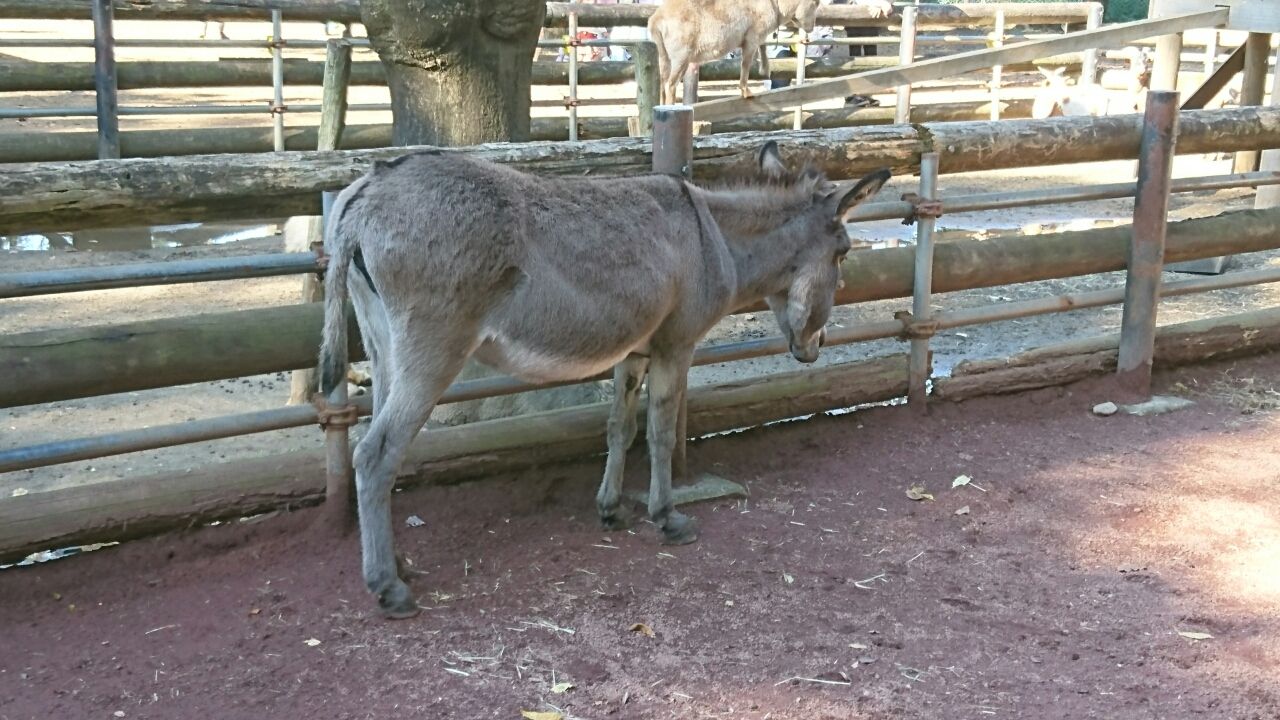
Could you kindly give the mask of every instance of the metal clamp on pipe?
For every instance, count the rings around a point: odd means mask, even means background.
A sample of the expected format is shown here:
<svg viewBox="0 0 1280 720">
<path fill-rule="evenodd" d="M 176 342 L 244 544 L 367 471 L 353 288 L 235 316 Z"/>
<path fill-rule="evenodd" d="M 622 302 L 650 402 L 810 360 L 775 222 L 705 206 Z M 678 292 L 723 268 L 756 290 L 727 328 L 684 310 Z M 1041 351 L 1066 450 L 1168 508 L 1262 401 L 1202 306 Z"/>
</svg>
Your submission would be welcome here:
<svg viewBox="0 0 1280 720">
<path fill-rule="evenodd" d="M 927 339 L 933 337 L 940 329 L 939 320 L 931 319 L 920 321 L 916 320 L 910 310 L 895 311 L 894 318 L 903 324 L 903 328 L 898 337 L 902 340 L 912 340 Z"/>
<path fill-rule="evenodd" d="M 269 112 L 271 115 L 275 115 L 279 114 L 282 115 L 288 112 L 288 105 L 282 104 L 276 104 L 272 103 L 269 107 Z"/>
<path fill-rule="evenodd" d="M 326 253 L 323 241 L 310 242 L 310 249 L 315 256 L 317 265 L 315 273 L 318 277 L 323 277 L 327 269 L 329 262 L 329 257 Z"/>
<path fill-rule="evenodd" d="M 333 406 L 328 403 L 323 393 L 317 393 L 313 396 L 312 403 L 317 412 L 317 421 L 321 428 L 325 429 L 334 428 L 345 428 L 357 424 L 359 419 L 359 408 L 353 404 L 338 406 Z"/>
<path fill-rule="evenodd" d="M 901 200 L 910 203 L 912 207 L 910 214 L 902 220 L 902 224 L 911 226 L 920 218 L 940 218 L 943 214 L 943 204 L 941 200 L 926 200 L 916 193 L 905 193 L 901 195 Z"/>
</svg>

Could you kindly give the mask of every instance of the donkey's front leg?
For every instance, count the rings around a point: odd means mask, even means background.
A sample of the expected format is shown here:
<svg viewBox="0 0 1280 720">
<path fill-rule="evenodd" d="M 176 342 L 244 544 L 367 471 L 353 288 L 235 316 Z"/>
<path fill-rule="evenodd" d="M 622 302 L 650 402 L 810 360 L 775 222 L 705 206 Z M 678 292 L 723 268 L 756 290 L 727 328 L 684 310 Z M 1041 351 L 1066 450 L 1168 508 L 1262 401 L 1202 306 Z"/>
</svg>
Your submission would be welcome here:
<svg viewBox="0 0 1280 720">
<path fill-rule="evenodd" d="M 662 530 L 666 544 L 687 544 L 697 539 L 698 533 L 695 520 L 674 509 L 671 486 L 673 450 L 677 441 L 677 427 L 692 354 L 691 349 L 668 357 L 654 357 L 649 374 L 649 403 L 647 435 L 651 462 L 651 480 L 648 510 L 650 518 Z"/>
<path fill-rule="evenodd" d="M 621 507 L 620 501 L 626 454 L 633 442 L 637 431 L 636 404 L 649 362 L 647 356 L 629 355 L 614 367 L 614 386 L 615 394 L 608 422 L 608 455 L 603 479 L 597 495 L 597 505 L 601 522 L 605 530 L 620 530 L 630 526 L 630 519 Z"/>
</svg>

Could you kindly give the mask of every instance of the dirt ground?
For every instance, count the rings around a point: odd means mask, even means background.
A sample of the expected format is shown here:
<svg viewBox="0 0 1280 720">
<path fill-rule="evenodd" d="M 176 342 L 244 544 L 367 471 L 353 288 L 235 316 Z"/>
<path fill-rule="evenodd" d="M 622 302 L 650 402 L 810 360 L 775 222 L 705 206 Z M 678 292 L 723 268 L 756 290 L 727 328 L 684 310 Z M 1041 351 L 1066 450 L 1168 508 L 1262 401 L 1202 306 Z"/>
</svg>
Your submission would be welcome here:
<svg viewBox="0 0 1280 720">
<path fill-rule="evenodd" d="M 1163 416 L 1099 418 L 1088 410 L 1108 393 L 1097 383 L 935 407 L 926 419 L 903 407 L 881 407 L 699 441 L 690 456 L 697 465 L 748 485 L 751 497 L 692 506 L 704 529 L 698 544 L 662 547 L 652 526 L 607 536 L 596 525 L 592 500 L 602 464 L 595 460 L 455 486 L 410 488 L 394 497 L 398 544 L 425 574 L 413 582 L 427 609 L 416 619 L 392 623 L 377 619 L 359 577 L 357 540 L 317 528 L 318 508 L 170 534 L 57 561 L 0 571 L 0 718 L 327 717 L 517 718 L 523 710 L 561 713 L 568 718 L 1219 718 L 1271 720 L 1280 714 L 1280 516 L 1272 499 L 1279 487 L 1277 356 L 1161 374 L 1159 388 L 1197 399 L 1194 408 Z M 643 483 L 643 452 L 636 452 L 627 483 Z M 912 502 L 904 491 L 918 483 L 936 499 Z"/>
</svg>

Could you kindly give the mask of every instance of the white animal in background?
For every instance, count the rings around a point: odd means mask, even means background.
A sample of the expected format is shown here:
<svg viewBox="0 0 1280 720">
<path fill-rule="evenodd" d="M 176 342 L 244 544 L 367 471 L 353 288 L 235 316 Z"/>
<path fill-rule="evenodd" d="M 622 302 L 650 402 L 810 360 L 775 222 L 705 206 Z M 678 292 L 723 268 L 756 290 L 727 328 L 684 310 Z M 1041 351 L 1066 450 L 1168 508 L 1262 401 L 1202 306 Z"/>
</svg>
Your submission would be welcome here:
<svg viewBox="0 0 1280 720">
<path fill-rule="evenodd" d="M 818 0 L 666 0 L 649 19 L 648 26 L 651 37 L 657 48 L 662 102 L 668 104 L 676 102 L 676 87 L 688 69 L 725 57 L 733 50 L 741 50 L 740 91 L 743 98 L 753 97 L 747 83 L 751 66 L 758 54 L 763 73 L 768 76 L 768 58 L 761 50 L 763 41 L 784 23 L 793 22 L 807 32 L 814 28 Z"/>
<path fill-rule="evenodd" d="M 1060 67 L 1052 70 L 1039 69 L 1045 79 L 1045 85 L 1036 91 L 1031 114 L 1033 118 L 1040 119 L 1057 116 L 1098 116 L 1116 114 L 1129 114 L 1142 111 L 1145 105 L 1146 88 L 1141 86 L 1138 90 L 1110 91 L 1097 84 L 1071 85 L 1065 75 L 1065 68 Z"/>
</svg>

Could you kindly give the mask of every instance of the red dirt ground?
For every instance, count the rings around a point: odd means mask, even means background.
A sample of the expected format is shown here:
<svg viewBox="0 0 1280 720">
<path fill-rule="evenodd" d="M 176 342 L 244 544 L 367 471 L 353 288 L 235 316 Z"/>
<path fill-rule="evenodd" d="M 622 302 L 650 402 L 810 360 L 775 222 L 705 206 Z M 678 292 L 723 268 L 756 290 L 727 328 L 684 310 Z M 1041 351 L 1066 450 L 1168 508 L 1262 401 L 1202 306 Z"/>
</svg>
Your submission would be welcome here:
<svg viewBox="0 0 1280 720">
<path fill-rule="evenodd" d="M 1280 356 L 1161 375 L 1160 385 L 1194 395 L 1196 407 L 1160 417 L 1094 417 L 1088 409 L 1104 396 L 1100 384 L 937 406 L 926 420 L 904 407 L 879 408 L 710 439 L 695 446 L 694 462 L 749 485 L 751 498 L 695 505 L 704 535 L 694 546 L 661 547 L 651 525 L 608 537 L 596 528 L 592 499 L 601 461 L 552 467 L 460 486 L 417 488 L 395 497 L 399 544 L 428 574 L 414 582 L 428 610 L 413 620 L 391 624 L 376 618 L 359 578 L 357 541 L 314 532 L 318 510 L 161 536 L 46 564 L 0 571 L 0 718 L 519 718 L 522 710 L 559 711 L 580 718 L 1280 718 L 1280 457 L 1276 395 L 1267 381 L 1280 371 Z M 904 491 L 919 482 L 937 498 L 913 503 Z M 645 471 L 637 453 L 628 484 L 639 484 Z M 952 490 L 951 481 L 963 472 L 974 484 Z M 421 528 L 404 525 L 409 514 L 427 521 Z M 652 629 L 654 637 L 629 630 L 637 622 Z M 1212 634 L 1197 641 L 1178 631 Z"/>
</svg>

